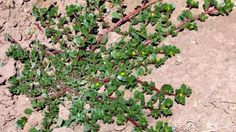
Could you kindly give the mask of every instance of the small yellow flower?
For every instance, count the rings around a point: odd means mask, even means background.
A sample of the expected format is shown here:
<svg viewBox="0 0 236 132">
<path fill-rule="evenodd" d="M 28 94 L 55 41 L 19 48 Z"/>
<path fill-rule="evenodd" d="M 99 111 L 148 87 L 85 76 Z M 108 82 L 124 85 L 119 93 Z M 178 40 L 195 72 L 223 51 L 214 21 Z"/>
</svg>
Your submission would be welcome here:
<svg viewBox="0 0 236 132">
<path fill-rule="evenodd" d="M 146 53 L 142 51 L 141 54 L 143 55 L 147 54 Z"/>
<path fill-rule="evenodd" d="M 159 62 L 160 60 L 160 58 L 156 58 L 156 61 Z"/>
<path fill-rule="evenodd" d="M 155 13 L 150 13 L 150 16 L 155 16 Z"/>
<path fill-rule="evenodd" d="M 131 51 L 133 52 L 131 53 L 133 56 L 137 54 L 136 53 L 135 51 Z"/>
<path fill-rule="evenodd" d="M 95 85 L 98 87 L 99 85 L 100 87 L 100 83 L 98 81 Z"/>
<path fill-rule="evenodd" d="M 125 72 L 121 72 L 121 75 L 124 76 L 125 74 Z"/>
</svg>

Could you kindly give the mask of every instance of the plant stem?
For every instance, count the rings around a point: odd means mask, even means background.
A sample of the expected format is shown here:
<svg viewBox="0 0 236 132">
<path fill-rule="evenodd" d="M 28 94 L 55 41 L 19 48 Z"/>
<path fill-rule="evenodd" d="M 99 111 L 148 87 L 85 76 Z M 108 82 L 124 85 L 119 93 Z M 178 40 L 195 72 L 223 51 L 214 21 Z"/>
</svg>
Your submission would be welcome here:
<svg viewBox="0 0 236 132">
<path fill-rule="evenodd" d="M 105 36 L 110 32 L 114 30 L 115 28 L 119 26 L 123 23 L 130 19 L 134 16 L 140 13 L 141 11 L 154 4 L 157 2 L 163 1 L 161 0 L 157 0 L 159 1 L 154 0 L 152 1 L 151 1 L 148 3 L 143 4 L 142 6 L 129 13 L 125 16 L 119 20 L 119 21 L 109 28 L 108 28 L 106 32 L 100 35 L 97 39 L 97 44 L 92 46 L 91 47 L 90 51 L 95 51 L 95 50 L 104 37 Z"/>
<path fill-rule="evenodd" d="M 43 32 L 43 30 L 38 23 L 34 23 L 35 26 L 42 32 Z"/>
<path fill-rule="evenodd" d="M 161 90 L 155 87 L 151 88 L 158 93 L 161 93 Z M 144 83 L 140 78 L 137 78 L 136 81 L 141 84 Z"/>
<path fill-rule="evenodd" d="M 128 118 L 128 122 L 129 120 L 134 126 L 139 127 L 139 125 L 134 119 L 130 118 Z"/>
<path fill-rule="evenodd" d="M 177 25 L 175 28 L 175 30 L 178 30 L 187 23 L 191 21 L 190 19 L 185 19 L 185 20 L 178 24 Z M 212 8 L 207 10 L 201 13 L 205 14 L 203 15 L 208 15 L 217 11 L 219 11 L 215 8 Z M 149 45 L 151 42 L 151 40 L 149 39 L 146 40 L 142 43 L 145 45 Z M 198 15 L 194 17 L 194 20 L 199 20 L 199 15 Z"/>
<path fill-rule="evenodd" d="M 178 24 L 175 29 L 178 30 L 184 25 L 189 22 L 190 22 L 190 19 L 185 19 L 185 20 Z M 201 12 L 205 15 L 211 14 L 212 13 L 218 10 L 214 8 L 211 9 L 209 9 L 203 12 Z M 199 20 L 199 15 L 198 15 L 194 17 L 194 20 Z"/>
</svg>

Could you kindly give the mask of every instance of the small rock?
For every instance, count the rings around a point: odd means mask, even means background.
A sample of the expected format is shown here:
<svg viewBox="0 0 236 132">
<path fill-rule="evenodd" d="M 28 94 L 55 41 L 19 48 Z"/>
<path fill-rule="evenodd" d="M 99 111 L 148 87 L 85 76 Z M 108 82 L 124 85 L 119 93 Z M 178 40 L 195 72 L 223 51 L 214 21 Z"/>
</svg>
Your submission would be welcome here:
<svg viewBox="0 0 236 132">
<path fill-rule="evenodd" d="M 125 90 L 124 93 L 124 98 L 128 100 L 129 99 L 133 96 L 133 93 L 129 90 Z"/>
<path fill-rule="evenodd" d="M 73 127 L 73 130 L 76 132 L 78 132 L 84 129 L 85 128 L 81 125 L 75 125 L 77 126 Z"/>
<path fill-rule="evenodd" d="M 180 56 L 177 56 L 176 60 L 175 61 L 175 65 L 181 65 L 182 64 L 182 60 Z"/>
<path fill-rule="evenodd" d="M 90 109 L 91 107 L 89 104 L 85 104 L 84 109 Z"/>
<path fill-rule="evenodd" d="M 13 1 L 17 4 L 15 5 L 23 5 L 24 4 L 24 0 L 15 0 Z"/>
<path fill-rule="evenodd" d="M 69 117 L 70 111 L 62 105 L 59 105 L 59 117 L 65 120 L 67 120 Z"/>
<path fill-rule="evenodd" d="M 32 126 L 36 127 L 40 127 L 41 121 L 43 120 L 44 116 L 42 112 L 33 112 L 28 119 L 28 120 L 24 127 L 23 131 L 28 132 L 29 132 L 29 131 Z"/>
<path fill-rule="evenodd" d="M 149 115 L 150 117 L 151 113 L 150 109 L 144 109 L 143 111 L 148 117 Z"/>
<path fill-rule="evenodd" d="M 121 35 L 120 35 L 115 32 L 110 32 L 108 35 L 108 40 L 107 45 L 108 45 L 112 44 L 116 42 L 120 39 L 121 39 Z"/>
<path fill-rule="evenodd" d="M 190 42 L 192 45 L 197 45 L 198 44 L 197 41 L 193 40 Z"/>
<path fill-rule="evenodd" d="M 13 39 L 15 39 L 17 41 L 21 41 L 23 37 L 23 35 L 19 32 L 13 32 L 11 35 Z"/>
</svg>

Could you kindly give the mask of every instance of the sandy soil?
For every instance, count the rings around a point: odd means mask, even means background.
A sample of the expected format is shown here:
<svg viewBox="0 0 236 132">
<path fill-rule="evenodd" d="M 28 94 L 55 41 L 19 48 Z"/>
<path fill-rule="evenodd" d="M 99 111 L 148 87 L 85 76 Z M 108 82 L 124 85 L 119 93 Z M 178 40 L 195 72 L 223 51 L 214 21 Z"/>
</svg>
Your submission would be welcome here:
<svg viewBox="0 0 236 132">
<path fill-rule="evenodd" d="M 190 85 L 193 90 L 193 95 L 187 101 L 186 106 L 174 105 L 174 115 L 167 120 L 176 127 L 176 131 L 185 132 L 211 131 L 222 132 L 232 132 L 236 131 L 236 45 L 236 10 L 228 16 L 216 17 L 210 18 L 207 22 L 199 24 L 199 31 L 195 32 L 185 31 L 180 33 L 178 37 L 165 40 L 164 44 L 172 44 L 182 49 L 182 53 L 170 60 L 162 67 L 153 71 L 151 74 L 143 79 L 155 81 L 157 85 L 161 85 L 165 83 L 170 83 L 177 87 L 184 83 Z M 5 52 L 9 46 L 4 40 L 3 33 L 10 33 L 12 37 L 24 47 L 26 48 L 31 40 L 36 39 L 40 39 L 43 43 L 47 43 L 43 33 L 39 31 L 34 24 L 34 19 L 30 14 L 31 9 L 33 4 L 39 4 L 42 6 L 47 6 L 49 1 L 41 2 L 44 0 L 0 0 L 0 86 L 0 131 L 9 132 L 22 131 L 15 128 L 15 121 L 22 115 L 25 108 L 31 108 L 29 99 L 24 96 L 12 96 L 7 89 L 7 79 L 16 73 L 17 64 L 13 60 L 6 57 Z M 33 112 L 23 131 L 29 131 L 30 126 L 40 126 L 40 121 L 43 116 L 41 112 Z M 103 131 L 113 131 L 117 130 L 130 131 L 132 125 L 128 123 L 127 126 L 102 126 Z M 70 128 L 59 128 L 54 130 L 54 132 L 78 132 L 82 129 L 78 126 L 72 129 Z M 176 3 L 177 7 L 176 13 L 180 11 L 180 7 L 184 7 L 184 1 L 171 0 L 171 2 Z M 65 118 L 68 113 L 67 108 L 60 106 L 61 118 Z M 65 0 L 62 2 L 58 2 L 61 7 L 65 4 L 76 2 L 78 0 Z"/>
</svg>

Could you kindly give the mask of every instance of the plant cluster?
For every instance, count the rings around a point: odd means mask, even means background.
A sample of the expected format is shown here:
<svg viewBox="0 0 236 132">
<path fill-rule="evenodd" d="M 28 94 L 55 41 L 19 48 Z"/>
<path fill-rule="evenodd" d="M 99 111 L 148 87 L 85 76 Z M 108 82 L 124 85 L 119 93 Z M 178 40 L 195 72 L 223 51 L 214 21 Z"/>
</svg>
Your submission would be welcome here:
<svg viewBox="0 0 236 132">
<path fill-rule="evenodd" d="M 199 2 L 192 0 L 187 0 L 187 6 L 188 10 L 183 10 L 178 19 L 181 24 L 175 25 L 170 21 L 171 15 L 175 8 L 173 4 L 151 1 L 144 1 L 143 5 L 137 8 L 131 13 L 125 14 L 126 7 L 121 0 L 112 0 L 108 1 L 98 0 L 86 0 L 86 5 L 82 6 L 76 4 L 67 6 L 64 14 L 57 11 L 58 7 L 54 4 L 47 8 L 41 8 L 34 6 L 32 12 L 42 28 L 38 28 L 45 32 L 45 36 L 49 39 L 52 44 L 60 45 L 60 49 L 50 49 L 43 45 L 37 40 L 32 41 L 30 45 L 31 50 L 26 50 L 21 47 L 14 41 L 10 41 L 8 36 L 7 40 L 13 43 L 6 54 L 14 59 L 23 63 L 23 68 L 21 73 L 10 78 L 11 85 L 9 89 L 14 95 L 24 94 L 32 98 L 32 107 L 36 110 L 44 110 L 44 117 L 41 130 L 32 127 L 31 132 L 39 131 L 47 132 L 52 130 L 53 126 L 69 126 L 76 123 L 83 125 L 85 131 L 98 131 L 100 126 L 97 123 L 99 120 L 109 124 L 115 123 L 118 125 L 123 125 L 130 121 L 134 126 L 133 131 L 162 132 L 168 132 L 172 131 L 172 127 L 166 122 L 159 120 L 163 116 L 171 116 L 174 102 L 184 105 L 187 97 L 191 95 L 192 92 L 188 85 L 183 84 L 178 88 L 174 88 L 168 84 L 161 86 L 156 86 L 154 82 L 144 81 L 140 77 L 150 74 L 151 70 L 149 66 L 154 65 L 157 69 L 166 62 L 170 58 L 180 53 L 180 49 L 172 45 L 159 45 L 168 35 L 175 36 L 184 29 L 197 30 L 196 20 L 205 21 L 209 16 L 216 15 L 227 15 L 233 10 L 233 4 L 231 0 L 225 0 L 225 4 L 219 5 L 216 0 L 204 0 L 204 11 L 200 14 L 195 16 L 191 13 L 191 9 L 200 7 Z M 58 118 L 59 106 L 66 100 L 72 101 L 69 120 L 63 120 Z M 119 33 L 122 37 L 120 40 L 110 45 L 106 45 L 109 40 L 107 34 L 112 31 Z M 108 12 L 105 5 L 106 1 L 118 7 L 116 12 Z M 108 14 L 118 21 L 112 26 L 103 19 Z M 18 127 L 24 127 L 28 117 L 22 117 L 17 121 Z M 119 26 L 128 21 L 130 23 L 127 31 L 121 31 Z M 147 118 L 148 116 L 158 120 L 155 126 L 150 126 Z M 155 28 L 155 32 L 149 33 L 147 27 L 149 25 Z M 103 34 L 99 34 L 99 28 L 104 28 L 108 30 Z M 127 92 L 133 95 L 129 98 L 124 97 Z M 149 110 L 151 114 L 147 115 L 143 110 Z M 26 113 L 31 114 L 32 110 L 27 110 Z"/>
</svg>

